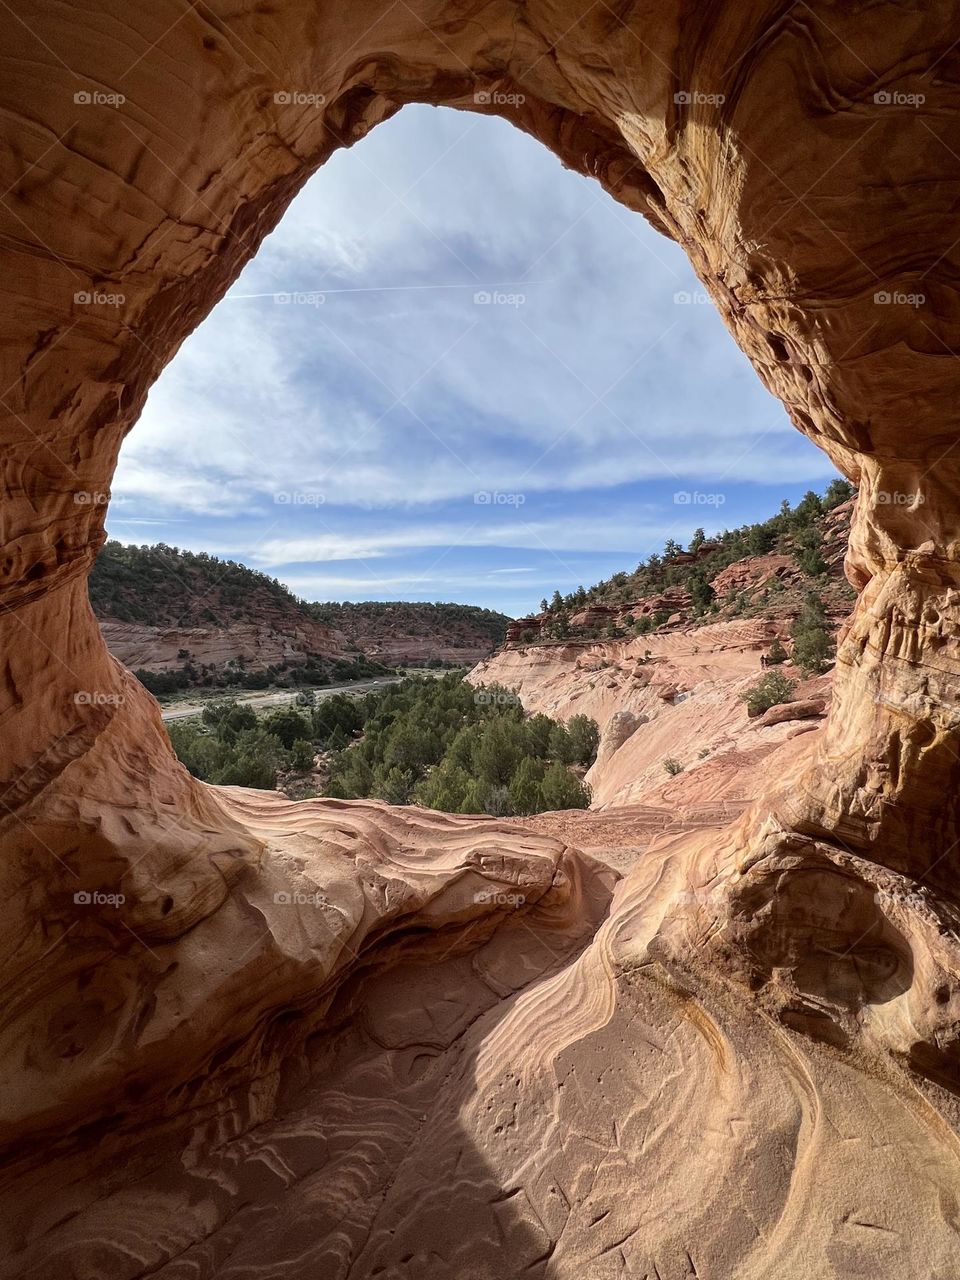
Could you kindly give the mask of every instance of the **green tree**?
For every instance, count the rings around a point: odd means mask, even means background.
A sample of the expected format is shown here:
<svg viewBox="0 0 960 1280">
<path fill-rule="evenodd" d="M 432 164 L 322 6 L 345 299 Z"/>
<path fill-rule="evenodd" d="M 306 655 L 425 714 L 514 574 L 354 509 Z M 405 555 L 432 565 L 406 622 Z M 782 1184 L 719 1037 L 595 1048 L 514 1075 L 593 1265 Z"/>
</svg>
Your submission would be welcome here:
<svg viewBox="0 0 960 1280">
<path fill-rule="evenodd" d="M 794 644 L 794 662 L 807 674 L 820 673 L 835 648 L 828 626 L 826 614 L 821 599 L 816 595 L 809 592 L 791 631 Z"/>
<path fill-rule="evenodd" d="M 554 723 L 550 733 L 548 748 L 549 759 L 565 764 L 573 763 L 575 755 L 567 728 L 559 721 Z"/>
<path fill-rule="evenodd" d="M 403 805 L 409 803 L 414 783 L 413 773 L 394 766 L 388 770 L 374 775 L 373 792 L 376 797 L 391 805 Z"/>
<path fill-rule="evenodd" d="M 830 510 L 853 497 L 856 492 L 855 488 L 844 478 L 835 478 L 828 486 L 823 499 L 823 506 L 825 510 Z"/>
<path fill-rule="evenodd" d="M 812 489 L 806 493 L 792 513 L 791 522 L 795 525 L 808 525 L 824 512 L 820 497 Z"/>
<path fill-rule="evenodd" d="M 581 783 L 574 773 L 557 760 L 546 769 L 541 785 L 542 801 L 545 810 L 576 809 L 585 809 L 589 807 L 590 799 L 589 789 Z"/>
<path fill-rule="evenodd" d="M 512 777 L 521 758 L 523 733 L 521 726 L 515 721 L 502 716 L 497 716 L 486 723 L 474 755 L 475 767 L 482 780 L 490 786 L 507 785 Z"/>
<path fill-rule="evenodd" d="M 210 702 L 203 710 L 201 717 L 203 723 L 211 727 L 222 740 L 233 741 L 240 732 L 255 728 L 257 724 L 257 717 L 252 708 L 240 705 L 234 700 Z"/>
<path fill-rule="evenodd" d="M 800 529 L 795 535 L 793 555 L 798 566 L 804 573 L 815 577 L 827 572 L 828 567 L 822 556 L 822 537 L 818 528 L 814 524 Z"/>
<path fill-rule="evenodd" d="M 398 722 L 390 734 L 388 744 L 384 752 L 384 761 L 388 768 L 396 767 L 418 777 L 425 767 L 438 759 L 440 753 L 437 735 L 426 725 L 420 727 L 405 719 Z"/>
<path fill-rule="evenodd" d="M 300 772 L 305 772 L 312 769 L 314 761 L 314 749 L 312 743 L 303 739 L 297 739 L 292 745 L 290 753 L 290 768 Z"/>
<path fill-rule="evenodd" d="M 543 799 L 541 785 L 544 775 L 544 768 L 539 760 L 526 756 L 520 762 L 511 780 L 509 787 L 509 797 L 512 810 L 515 814 L 522 815 L 534 814 L 543 807 Z"/>
<path fill-rule="evenodd" d="M 435 768 L 418 785 L 414 793 L 415 802 L 427 808 L 450 813 L 458 812 L 465 800 L 470 782 L 470 777 L 466 770 L 456 765 L 448 758 Z"/>
<path fill-rule="evenodd" d="M 698 573 L 690 576 L 688 583 L 692 606 L 698 615 L 703 613 L 710 605 L 715 597 L 715 591 L 702 573 Z"/>
<path fill-rule="evenodd" d="M 215 736 L 198 731 L 196 723 L 189 720 L 171 722 L 166 726 L 173 747 L 178 758 L 196 778 L 206 781 L 210 781 L 218 766 L 222 748 Z"/>
<path fill-rule="evenodd" d="M 578 714 L 570 719 L 567 725 L 567 731 L 570 747 L 572 762 L 590 766 L 595 759 L 599 743 L 599 729 L 596 721 L 582 714 Z"/>
<path fill-rule="evenodd" d="M 463 814 L 484 814 L 488 790 L 478 778 L 472 778 L 467 787 L 462 805 L 459 811 Z"/>
<path fill-rule="evenodd" d="M 312 732 L 312 722 L 291 706 L 274 710 L 263 719 L 263 727 L 265 731 L 278 737 L 284 746 L 289 749 L 293 747 L 295 741 L 310 739 Z"/>
<path fill-rule="evenodd" d="M 555 722 L 542 713 L 537 713 L 525 722 L 524 726 L 527 751 L 536 758 L 542 760 L 548 757 L 549 753 L 550 736 Z"/>
</svg>

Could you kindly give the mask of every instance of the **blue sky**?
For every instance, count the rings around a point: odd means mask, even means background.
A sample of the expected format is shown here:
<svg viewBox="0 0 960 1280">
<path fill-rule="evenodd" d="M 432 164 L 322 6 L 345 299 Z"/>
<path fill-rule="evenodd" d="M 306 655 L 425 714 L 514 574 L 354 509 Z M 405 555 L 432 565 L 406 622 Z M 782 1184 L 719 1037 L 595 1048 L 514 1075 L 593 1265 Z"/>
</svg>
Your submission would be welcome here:
<svg viewBox="0 0 960 1280">
<path fill-rule="evenodd" d="M 309 182 L 223 301 L 182 347 L 151 393 L 143 416 L 123 446 L 108 519 L 108 533 L 124 542 L 163 542 L 239 560 L 286 581 L 297 594 L 316 600 L 410 599 L 473 602 L 519 616 L 556 587 L 565 592 L 633 566 L 671 536 L 684 543 L 699 524 L 711 531 L 773 514 L 782 499 L 823 487 L 835 473 L 827 458 L 794 430 L 725 329 L 681 251 L 589 181 L 565 170 L 547 150 L 501 120 L 411 105 L 352 150 L 339 153 Z"/>
</svg>

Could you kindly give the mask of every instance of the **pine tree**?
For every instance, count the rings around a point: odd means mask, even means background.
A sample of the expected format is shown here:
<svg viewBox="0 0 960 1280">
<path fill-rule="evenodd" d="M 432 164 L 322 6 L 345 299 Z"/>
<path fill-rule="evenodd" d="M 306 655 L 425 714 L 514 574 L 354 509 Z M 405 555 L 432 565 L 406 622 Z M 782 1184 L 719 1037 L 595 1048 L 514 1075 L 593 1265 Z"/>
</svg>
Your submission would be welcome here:
<svg viewBox="0 0 960 1280">
<path fill-rule="evenodd" d="M 560 722 L 556 722 L 551 730 L 548 745 L 548 753 L 550 760 L 566 764 L 572 763 L 575 757 L 573 747 L 566 727 Z"/>
<path fill-rule="evenodd" d="M 541 785 L 542 801 L 545 810 L 572 809 L 586 809 L 590 802 L 590 791 L 582 784 L 572 772 L 559 762 L 553 762 L 546 771 Z"/>
<path fill-rule="evenodd" d="M 522 759 L 510 782 L 509 795 L 513 813 L 520 815 L 527 815 L 539 812 L 542 807 L 541 782 L 545 773 L 542 764 L 534 758 L 527 756 Z"/>
<path fill-rule="evenodd" d="M 806 598 L 791 632 L 794 643 L 794 661 L 806 674 L 820 673 L 835 648 L 828 628 L 826 615 L 821 599 L 811 592 Z"/>
<path fill-rule="evenodd" d="M 572 761 L 584 765 L 593 764 L 599 744 L 599 730 L 597 722 L 584 715 L 580 714 L 571 718 L 567 725 L 567 730 Z"/>
</svg>

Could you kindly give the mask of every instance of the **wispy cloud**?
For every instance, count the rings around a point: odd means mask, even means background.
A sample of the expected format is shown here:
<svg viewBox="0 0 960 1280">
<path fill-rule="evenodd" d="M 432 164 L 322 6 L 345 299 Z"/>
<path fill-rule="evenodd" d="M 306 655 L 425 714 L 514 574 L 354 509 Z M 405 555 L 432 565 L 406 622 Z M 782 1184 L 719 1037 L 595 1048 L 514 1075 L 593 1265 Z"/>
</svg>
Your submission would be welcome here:
<svg viewBox="0 0 960 1280">
<path fill-rule="evenodd" d="M 491 601 L 518 593 L 531 556 L 552 553 L 559 586 L 565 584 L 571 554 L 634 556 L 688 527 L 770 513 L 784 493 L 821 484 L 832 472 L 829 462 L 793 430 L 709 305 L 682 299 L 703 292 L 681 251 L 525 136 L 500 121 L 412 107 L 372 133 L 362 146 L 336 155 L 307 186 L 213 315 L 188 339 L 149 397 L 144 414 L 122 450 L 110 516 L 113 536 L 146 521 L 174 525 L 177 542 L 246 558 L 266 568 L 351 562 L 349 573 L 312 576 L 317 593 L 359 589 L 361 561 L 412 560 L 448 548 L 443 573 Z M 721 487 L 725 506 L 679 512 L 670 503 L 673 489 Z M 497 569 L 478 575 L 468 552 L 497 547 Z M 407 581 L 390 566 L 378 589 Z"/>
</svg>

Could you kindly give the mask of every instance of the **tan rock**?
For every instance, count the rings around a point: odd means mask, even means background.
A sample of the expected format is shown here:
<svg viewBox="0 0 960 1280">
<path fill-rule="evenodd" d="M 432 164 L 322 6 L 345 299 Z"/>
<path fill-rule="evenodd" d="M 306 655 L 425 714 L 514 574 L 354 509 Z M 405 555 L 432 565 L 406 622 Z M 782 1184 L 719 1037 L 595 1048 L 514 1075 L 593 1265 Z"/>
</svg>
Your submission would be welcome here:
<svg viewBox="0 0 960 1280">
<path fill-rule="evenodd" d="M 824 702 L 818 699 L 799 700 L 770 707 L 755 721 L 759 726 L 764 727 L 789 721 L 822 717 L 825 707 Z"/>
</svg>

